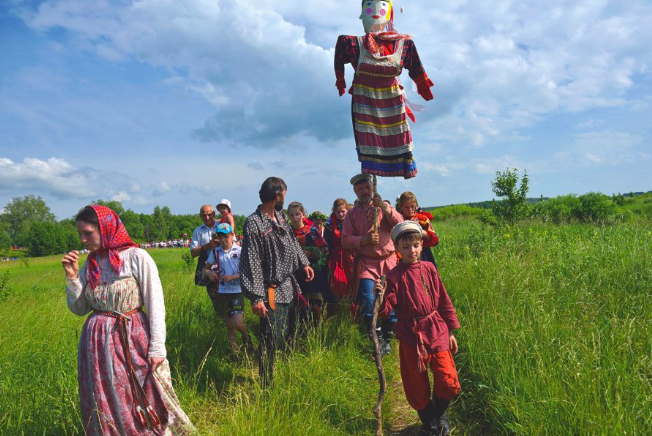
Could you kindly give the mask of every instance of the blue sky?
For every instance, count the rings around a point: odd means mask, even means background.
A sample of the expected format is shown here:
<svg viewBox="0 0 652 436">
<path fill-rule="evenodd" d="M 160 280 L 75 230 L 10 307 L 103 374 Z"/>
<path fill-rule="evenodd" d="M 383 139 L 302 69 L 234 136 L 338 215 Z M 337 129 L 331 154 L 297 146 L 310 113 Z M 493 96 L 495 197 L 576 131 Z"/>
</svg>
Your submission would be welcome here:
<svg viewBox="0 0 652 436">
<path fill-rule="evenodd" d="M 347 180 L 359 170 L 350 123 L 350 96 L 337 97 L 332 61 L 338 34 L 362 34 L 358 1 L 336 2 L 249 0 L 35 1 L 5 0 L 0 10 L 0 208 L 14 196 L 41 195 L 59 218 L 69 217 L 93 199 L 115 199 L 138 212 L 151 212 L 156 205 L 168 205 L 174 213 L 195 213 L 202 204 L 230 198 L 235 213 L 248 214 L 257 206 L 260 183 L 269 175 L 283 176 L 289 186 L 287 201 L 302 200 L 307 209 L 327 211 L 336 197 L 354 198 Z M 492 199 L 491 184 L 497 171 L 509 168 L 527 169 L 531 180 L 530 196 L 547 196 L 594 191 L 608 193 L 652 190 L 652 47 L 652 5 L 647 1 L 441 1 L 434 4 L 409 0 L 395 3 L 398 30 L 412 35 L 427 72 L 435 82 L 433 102 L 422 101 L 405 73 L 402 79 L 410 100 L 425 107 L 412 127 L 419 175 L 413 180 L 380 179 L 379 192 L 390 200 L 406 189 L 416 193 L 422 205 L 440 205 Z M 351 83 L 352 69 L 347 65 L 347 83 Z"/>
</svg>

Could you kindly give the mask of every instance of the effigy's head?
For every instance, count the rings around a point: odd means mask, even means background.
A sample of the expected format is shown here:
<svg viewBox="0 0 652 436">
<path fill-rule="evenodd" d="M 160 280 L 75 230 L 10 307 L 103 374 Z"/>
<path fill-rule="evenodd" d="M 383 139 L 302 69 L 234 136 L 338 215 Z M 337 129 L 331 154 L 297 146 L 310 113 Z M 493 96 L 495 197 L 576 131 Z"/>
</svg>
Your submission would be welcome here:
<svg viewBox="0 0 652 436">
<path fill-rule="evenodd" d="M 387 26 L 393 17 L 393 8 L 391 0 L 362 0 L 362 9 L 360 17 L 364 27 L 365 33 L 383 31 Z"/>
</svg>

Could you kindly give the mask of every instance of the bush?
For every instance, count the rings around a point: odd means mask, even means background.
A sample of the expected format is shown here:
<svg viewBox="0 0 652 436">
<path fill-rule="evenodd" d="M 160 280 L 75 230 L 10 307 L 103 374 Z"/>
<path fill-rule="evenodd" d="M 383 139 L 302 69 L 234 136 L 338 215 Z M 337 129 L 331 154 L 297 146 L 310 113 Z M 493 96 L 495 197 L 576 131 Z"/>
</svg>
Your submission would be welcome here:
<svg viewBox="0 0 652 436">
<path fill-rule="evenodd" d="M 611 197 L 597 192 L 590 192 L 579 197 L 572 194 L 541 201 L 533 206 L 531 216 L 540 219 L 545 222 L 552 222 L 556 224 L 576 222 L 597 223 L 601 223 L 619 221 L 625 221 L 633 215 L 628 209 L 618 207 Z"/>
<path fill-rule="evenodd" d="M 535 218 L 538 218 L 545 222 L 552 222 L 556 224 L 572 222 L 575 210 L 579 209 L 580 205 L 578 198 L 575 195 L 571 194 L 569 195 L 561 196 L 541 201 L 537 203 L 533 206 L 531 216 Z"/>
<path fill-rule="evenodd" d="M 503 172 L 496 172 L 496 178 L 492 183 L 492 189 L 495 195 L 504 200 L 492 203 L 492 209 L 498 221 L 513 224 L 517 221 L 521 220 L 527 216 L 529 205 L 527 202 L 527 195 L 529 188 L 529 178 L 526 170 L 521 178 L 519 187 L 519 180 L 518 171 L 515 167 L 513 170 L 507 169 Z"/>
<path fill-rule="evenodd" d="M 450 205 L 428 211 L 432 214 L 435 221 L 443 221 L 451 219 L 467 218 L 471 217 L 480 219 L 483 214 L 487 212 L 487 210 L 467 205 Z"/>
<path fill-rule="evenodd" d="M 618 209 L 616 204 L 607 196 L 603 194 L 595 192 L 590 192 L 579 197 L 580 207 L 575 212 L 575 218 L 583 222 L 605 222 L 614 219 Z"/>
</svg>

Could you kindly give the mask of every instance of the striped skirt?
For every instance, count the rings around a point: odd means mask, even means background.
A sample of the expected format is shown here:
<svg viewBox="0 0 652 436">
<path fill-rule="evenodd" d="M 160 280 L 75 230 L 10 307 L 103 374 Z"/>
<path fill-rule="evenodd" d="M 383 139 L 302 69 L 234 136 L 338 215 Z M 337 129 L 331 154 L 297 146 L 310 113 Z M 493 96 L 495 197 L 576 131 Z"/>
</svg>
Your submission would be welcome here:
<svg viewBox="0 0 652 436">
<path fill-rule="evenodd" d="M 417 173 L 416 164 L 412 155 L 413 143 L 406 112 L 405 98 L 396 78 L 375 80 L 368 78 L 357 77 L 353 84 L 352 115 L 354 132 L 358 157 L 361 164 L 362 173 L 388 177 L 396 177 L 413 178 Z"/>
</svg>

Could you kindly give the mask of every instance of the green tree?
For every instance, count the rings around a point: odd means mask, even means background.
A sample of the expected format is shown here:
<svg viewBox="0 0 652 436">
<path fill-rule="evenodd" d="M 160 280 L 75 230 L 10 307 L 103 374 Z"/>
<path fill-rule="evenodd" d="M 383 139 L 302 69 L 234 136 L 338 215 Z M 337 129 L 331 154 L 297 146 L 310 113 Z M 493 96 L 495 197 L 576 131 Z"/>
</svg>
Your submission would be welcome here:
<svg viewBox="0 0 652 436">
<path fill-rule="evenodd" d="M 171 230 L 172 220 L 172 215 L 170 209 L 166 206 L 162 207 L 156 206 L 152 217 L 153 225 L 153 232 L 154 240 L 162 241 L 169 239 L 169 234 Z"/>
<path fill-rule="evenodd" d="M 141 242 L 145 239 L 144 230 L 144 226 L 141 220 L 141 216 L 133 211 L 128 209 L 123 212 L 120 217 L 130 236 L 132 240 Z"/>
<path fill-rule="evenodd" d="M 0 254 L 6 255 L 5 254 L 12 246 L 12 241 L 7 231 L 6 230 L 6 224 L 0 221 Z"/>
<path fill-rule="evenodd" d="M 68 250 L 68 236 L 62 225 L 47 222 L 45 223 L 36 223 L 31 226 L 28 233 L 26 245 L 30 256 L 36 257 L 62 253 Z"/>
<path fill-rule="evenodd" d="M 492 183 L 492 189 L 495 195 L 503 200 L 493 202 L 492 209 L 495 215 L 500 221 L 512 224 L 526 216 L 528 210 L 527 195 L 529 188 L 529 178 L 525 170 L 519 184 L 518 168 L 511 169 L 507 168 L 504 172 L 496 171 L 496 178 Z"/>
<path fill-rule="evenodd" d="M 118 216 L 122 218 L 122 214 L 126 211 L 125 210 L 121 202 L 113 200 L 107 201 L 99 199 L 97 200 L 92 202 L 91 204 L 105 206 L 111 209 L 118 214 Z"/>
<path fill-rule="evenodd" d="M 48 223 L 52 224 L 56 222 L 56 218 L 41 196 L 28 195 L 24 197 L 15 197 L 10 200 L 4 208 L 3 220 L 7 226 L 7 232 L 14 243 L 20 246 L 27 246 L 28 237 L 31 227 L 35 224 Z"/>
</svg>

